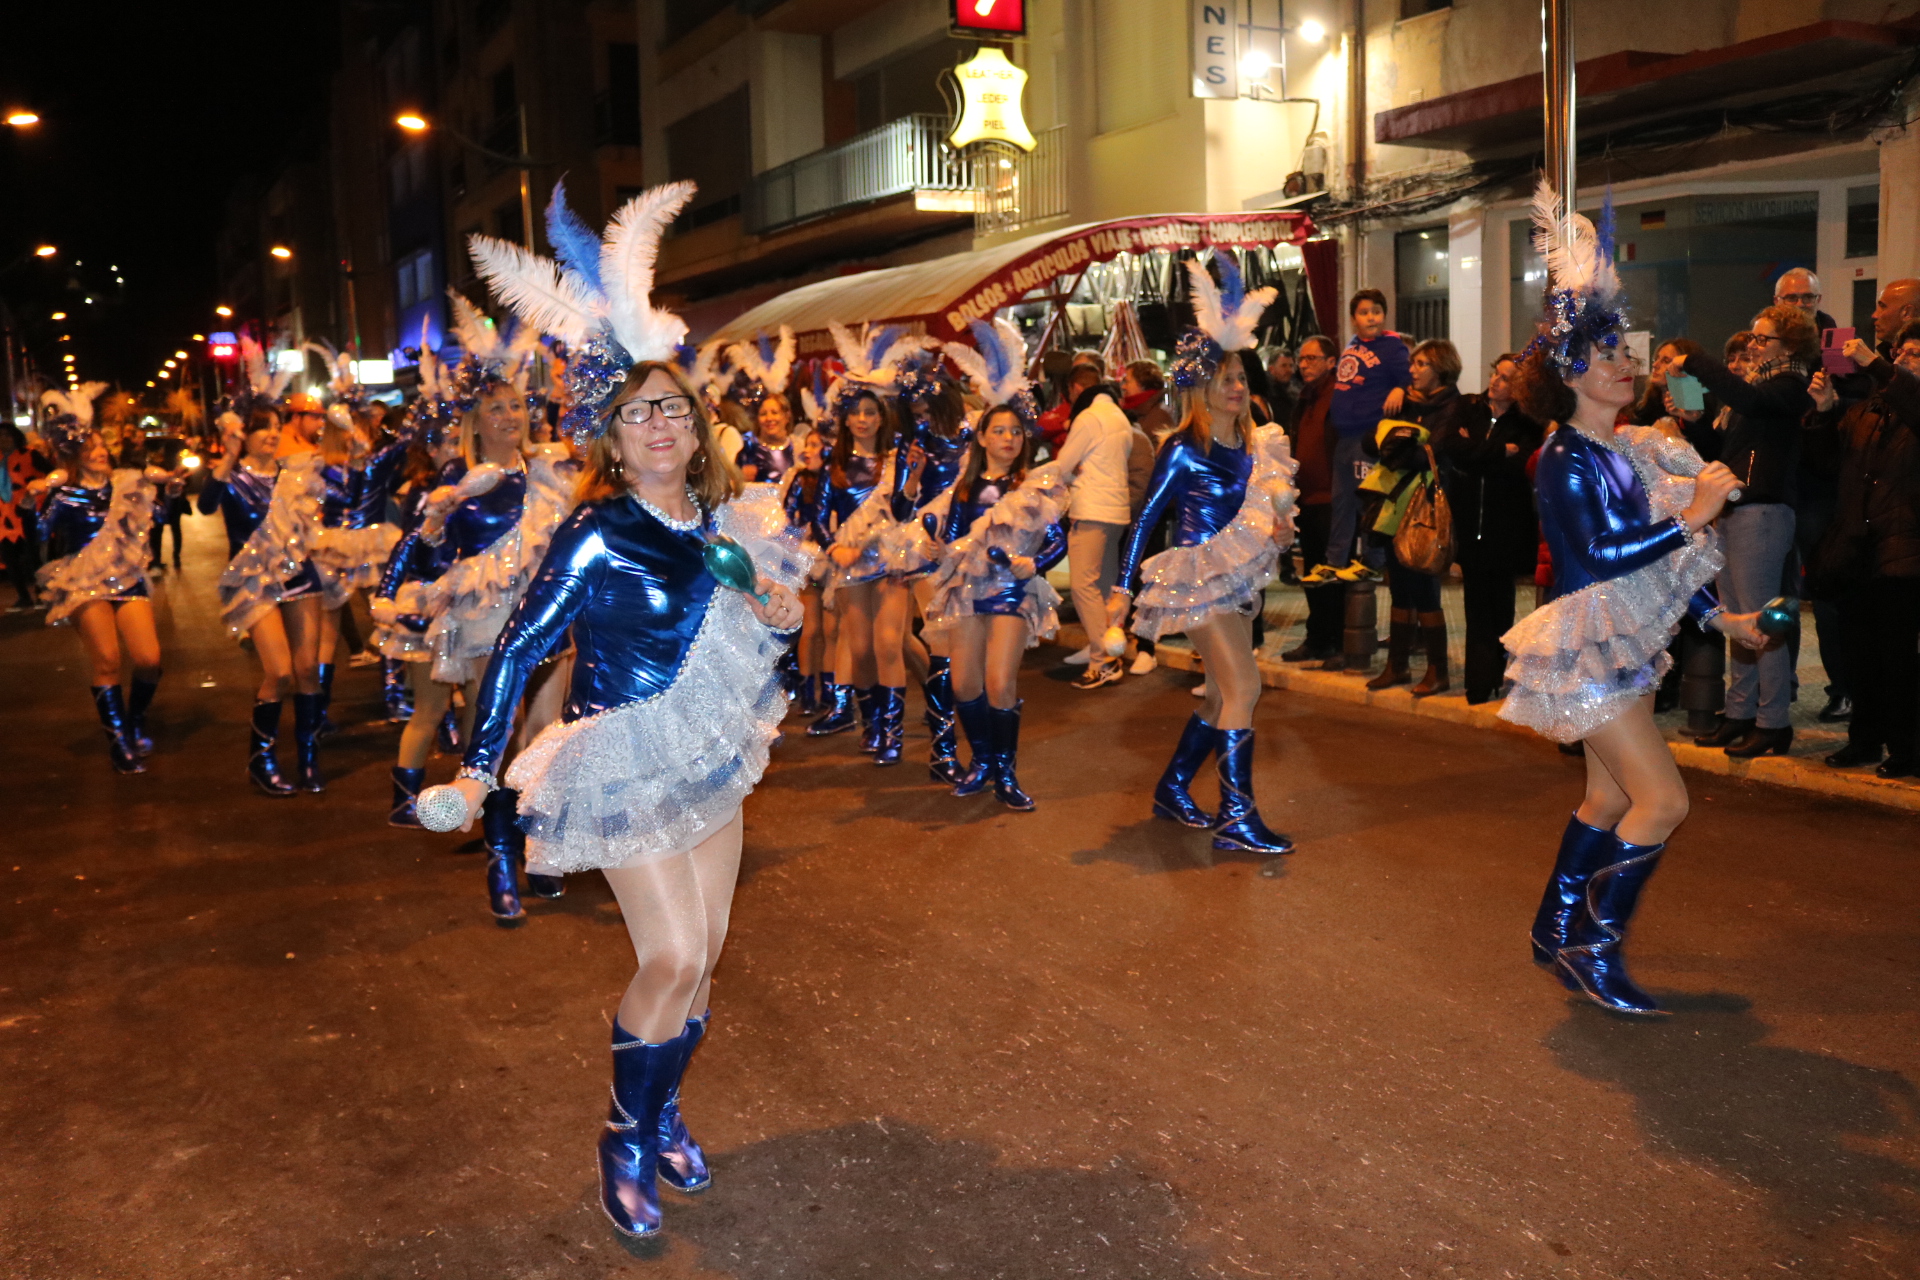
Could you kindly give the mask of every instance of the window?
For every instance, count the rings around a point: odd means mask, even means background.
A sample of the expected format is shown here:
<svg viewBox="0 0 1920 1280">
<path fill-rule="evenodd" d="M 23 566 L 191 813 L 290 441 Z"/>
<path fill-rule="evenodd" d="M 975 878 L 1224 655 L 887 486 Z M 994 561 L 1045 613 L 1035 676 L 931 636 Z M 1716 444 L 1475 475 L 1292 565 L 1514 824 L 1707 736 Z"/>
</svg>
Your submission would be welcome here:
<svg viewBox="0 0 1920 1280">
<path fill-rule="evenodd" d="M 1878 209 L 1880 194 L 1879 184 L 1853 188 L 1847 190 L 1845 257 L 1849 258 L 1877 256 L 1879 227 Z"/>
<path fill-rule="evenodd" d="M 419 302 L 433 297 L 435 293 L 434 265 L 431 251 L 423 249 L 410 254 L 400 260 L 395 266 L 396 308 L 403 310 Z"/>
<path fill-rule="evenodd" d="M 668 158 L 671 178 L 693 180 L 698 188 L 692 204 L 679 223 L 684 230 L 737 213 L 751 173 L 749 89 L 744 85 L 719 100 L 672 123 L 667 129 Z"/>
<path fill-rule="evenodd" d="M 633 43 L 611 42 L 606 47 L 607 89 L 596 99 L 596 138 L 601 143 L 617 145 L 640 145 L 640 78 L 638 45 Z"/>
<path fill-rule="evenodd" d="M 1449 231 L 1444 225 L 1399 233 L 1395 238 L 1396 279 L 1394 329 L 1420 340 L 1450 338 Z"/>
</svg>

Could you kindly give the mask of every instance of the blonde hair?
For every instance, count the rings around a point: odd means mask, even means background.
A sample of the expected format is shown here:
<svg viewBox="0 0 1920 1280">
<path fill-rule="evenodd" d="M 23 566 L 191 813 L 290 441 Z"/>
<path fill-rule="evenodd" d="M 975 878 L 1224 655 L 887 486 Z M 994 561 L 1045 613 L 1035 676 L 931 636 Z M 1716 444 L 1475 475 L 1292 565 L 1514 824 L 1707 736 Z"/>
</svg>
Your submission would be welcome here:
<svg viewBox="0 0 1920 1280">
<path fill-rule="evenodd" d="M 743 489 L 742 477 L 730 459 L 723 458 L 717 446 L 713 422 L 699 396 L 694 394 L 675 365 L 666 362 L 648 361 L 636 363 L 606 410 L 606 429 L 586 447 L 583 470 L 575 493 L 578 503 L 602 502 L 628 493 L 626 477 L 615 452 L 613 413 L 622 404 L 637 397 L 641 387 L 656 370 L 667 375 L 678 392 L 693 401 L 693 417 L 697 448 L 689 462 L 687 479 L 698 503 L 706 512 L 739 495 Z"/>
<path fill-rule="evenodd" d="M 489 389 L 476 396 L 471 407 L 461 414 L 459 430 L 460 455 L 469 468 L 476 466 L 482 461 L 478 444 L 479 405 L 490 396 L 502 394 L 525 396 L 510 385 L 503 383 Z M 529 452 L 531 445 L 531 413 L 529 409 L 529 421 L 522 430 L 518 450 L 523 455 Z"/>
<path fill-rule="evenodd" d="M 1213 377 L 1207 384 L 1182 391 L 1180 396 L 1181 416 L 1178 430 L 1188 434 L 1192 444 L 1204 454 L 1209 454 L 1213 440 L 1211 407 L 1208 403 L 1209 393 L 1225 376 L 1228 360 L 1239 361 L 1237 352 L 1229 352 L 1221 361 Z M 1247 449 L 1254 427 L 1251 410 L 1252 398 L 1250 393 L 1247 405 L 1234 422 L 1238 448 Z"/>
</svg>

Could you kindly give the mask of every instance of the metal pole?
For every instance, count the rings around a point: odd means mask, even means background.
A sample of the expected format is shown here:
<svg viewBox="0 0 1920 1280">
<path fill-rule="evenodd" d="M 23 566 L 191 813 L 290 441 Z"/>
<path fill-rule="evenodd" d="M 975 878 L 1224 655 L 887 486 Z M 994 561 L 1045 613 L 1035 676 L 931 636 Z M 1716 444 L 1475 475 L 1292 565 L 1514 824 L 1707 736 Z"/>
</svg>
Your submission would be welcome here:
<svg viewBox="0 0 1920 1280">
<path fill-rule="evenodd" d="M 530 254 L 535 252 L 530 182 L 531 169 L 527 162 L 530 155 L 527 121 L 524 101 L 518 105 L 520 169 L 519 174 L 521 208 L 523 219 L 523 230 L 524 246 Z"/>
<path fill-rule="evenodd" d="M 1576 74 L 1571 21 L 1572 0 L 1542 0 L 1543 97 L 1545 136 L 1545 169 L 1548 182 L 1561 197 L 1569 220 L 1577 208 Z"/>
</svg>

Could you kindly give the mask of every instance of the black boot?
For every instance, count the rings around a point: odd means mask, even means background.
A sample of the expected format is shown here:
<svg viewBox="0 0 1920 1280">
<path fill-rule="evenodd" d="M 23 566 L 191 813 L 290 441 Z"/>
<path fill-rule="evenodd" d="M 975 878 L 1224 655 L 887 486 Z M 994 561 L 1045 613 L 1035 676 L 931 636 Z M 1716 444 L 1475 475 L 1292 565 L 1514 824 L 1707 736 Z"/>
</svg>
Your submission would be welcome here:
<svg viewBox="0 0 1920 1280">
<path fill-rule="evenodd" d="M 329 736 L 338 731 L 338 726 L 330 720 L 329 714 L 335 669 L 335 663 L 319 663 L 317 669 L 319 684 L 319 725 L 318 734 L 322 737 Z"/>
<path fill-rule="evenodd" d="M 1727 747 L 1742 742 L 1756 726 L 1757 721 L 1753 719 L 1736 719 L 1723 717 L 1719 726 L 1711 733 L 1695 738 L 1695 744 L 1704 747 Z"/>
<path fill-rule="evenodd" d="M 1794 731 L 1790 725 L 1779 728 L 1765 728 L 1756 726 L 1736 744 L 1726 747 L 1724 752 L 1729 758 L 1750 759 L 1771 755 L 1786 756 L 1790 754 Z"/>
<path fill-rule="evenodd" d="M 951 679 L 950 659 L 933 654 L 930 658 L 930 677 L 923 687 L 926 706 L 926 722 L 932 737 L 929 770 L 934 781 L 950 785 L 958 782 L 961 775 L 957 754 L 956 719 Z"/>
<path fill-rule="evenodd" d="M 1580 989 L 1569 973 L 1557 966 L 1558 953 L 1569 944 L 1570 933 L 1584 912 L 1587 885 L 1594 873 L 1614 859 L 1612 833 L 1589 826 L 1573 816 L 1564 831 L 1555 864 L 1530 933 L 1532 955 L 1536 964 L 1552 967 L 1557 978 L 1572 991 Z"/>
<path fill-rule="evenodd" d="M 956 714 L 971 751 L 971 767 L 965 776 L 954 785 L 952 793 L 960 798 L 975 795 L 995 782 L 998 772 L 990 710 L 986 695 L 982 694 L 972 699 L 956 703 Z"/>
<path fill-rule="evenodd" d="M 1253 794 L 1252 765 L 1254 746 L 1254 729 L 1216 730 L 1218 741 L 1218 770 L 1221 793 L 1221 801 L 1214 829 L 1213 848 L 1272 854 L 1287 854 L 1294 850 L 1290 839 L 1267 828 L 1258 812 Z"/>
<path fill-rule="evenodd" d="M 296 790 L 280 771 L 275 754 L 278 730 L 283 706 L 282 700 L 256 702 L 253 710 L 248 775 L 255 788 L 267 796 L 281 798 L 293 795 Z"/>
<path fill-rule="evenodd" d="M 1410 682 L 1410 658 L 1415 629 L 1412 611 L 1393 608 L 1390 613 L 1388 660 L 1384 669 L 1365 684 L 1368 690 L 1379 690 Z"/>
<path fill-rule="evenodd" d="M 1665 1013 L 1628 975 L 1622 950 L 1625 934 L 1635 912 L 1641 890 L 1656 868 L 1666 845 L 1634 846 L 1623 841 L 1615 834 L 1606 855 L 1607 863 L 1593 873 L 1586 890 L 1586 911 L 1576 918 L 1569 932 L 1568 943 L 1558 954 L 1558 964 L 1587 996 L 1608 1009 L 1623 1013 L 1650 1015 Z"/>
<path fill-rule="evenodd" d="M 1199 770 L 1214 753 L 1218 742 L 1217 731 L 1196 713 L 1190 716 L 1172 756 L 1155 789 L 1152 810 L 1154 816 L 1169 819 L 1194 828 L 1210 828 L 1215 820 L 1192 799 L 1190 787 Z"/>
<path fill-rule="evenodd" d="M 318 758 L 318 741 L 321 716 L 321 695 L 297 693 L 293 694 L 296 755 L 296 786 L 298 790 L 313 793 L 325 792 L 325 782 L 320 770 Z"/>
<path fill-rule="evenodd" d="M 417 799 L 424 784 L 425 769 L 395 766 L 391 769 L 392 793 L 389 820 L 389 826 L 417 829 L 422 828 L 416 812 Z"/>
<path fill-rule="evenodd" d="M 631 1037 L 615 1019 L 612 1030 L 613 1082 L 609 1117 L 599 1142 L 599 1171 L 602 1208 L 618 1232 L 630 1237 L 650 1237 L 660 1232 L 661 1218 L 657 1187 L 661 1115 L 685 1068 L 695 1038 L 686 1031 L 665 1043 L 649 1044 Z"/>
<path fill-rule="evenodd" d="M 121 774 L 135 774 L 145 772 L 146 768 L 129 733 L 123 691 L 118 684 L 111 686 L 93 686 L 92 691 L 97 713 L 110 744 L 110 756 L 115 771 Z"/>
<path fill-rule="evenodd" d="M 152 680 L 144 680 L 136 677 L 130 681 L 128 700 L 128 734 L 138 756 L 143 759 L 151 754 L 154 749 L 154 743 L 146 731 L 146 715 L 157 691 L 161 672 L 156 672 Z"/>
<path fill-rule="evenodd" d="M 1009 808 L 1018 811 L 1032 811 L 1036 804 L 1020 787 L 1016 774 L 1017 756 L 1022 703 L 1011 709 L 988 706 L 994 754 L 998 763 L 994 786 L 997 798 Z"/>
<path fill-rule="evenodd" d="M 486 874 L 491 911 L 500 925 L 510 927 L 518 925 L 525 917 L 519 890 L 520 853 L 515 837 L 518 832 L 514 822 L 517 793 L 507 789 L 497 789 L 488 793 L 482 805 L 482 838 L 489 856 Z"/>
</svg>

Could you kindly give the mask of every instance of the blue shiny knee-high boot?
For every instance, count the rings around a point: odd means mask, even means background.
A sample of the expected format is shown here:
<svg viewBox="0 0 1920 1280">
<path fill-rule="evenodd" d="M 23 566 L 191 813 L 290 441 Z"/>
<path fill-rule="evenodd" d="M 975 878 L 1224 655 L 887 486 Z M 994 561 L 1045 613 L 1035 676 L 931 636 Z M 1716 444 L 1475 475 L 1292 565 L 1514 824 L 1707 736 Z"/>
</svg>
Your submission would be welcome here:
<svg viewBox="0 0 1920 1280">
<path fill-rule="evenodd" d="M 812 715 L 819 712 L 821 705 L 820 692 L 821 686 L 819 674 L 805 676 L 802 681 L 798 697 L 799 709 L 803 715 Z"/>
<path fill-rule="evenodd" d="M 932 739 L 928 771 L 934 781 L 951 785 L 960 780 L 957 752 L 956 723 L 951 677 L 951 659 L 930 654 L 930 675 L 923 688 L 926 707 L 925 720 Z"/>
<path fill-rule="evenodd" d="M 329 714 L 335 669 L 335 663 L 322 663 L 317 666 L 319 685 L 319 736 L 325 737 L 337 732 L 339 726 L 330 720 Z"/>
<path fill-rule="evenodd" d="M 128 733 L 137 755 L 144 759 L 154 751 L 154 743 L 146 731 L 146 715 L 158 688 L 160 673 L 156 672 L 153 680 L 144 680 L 137 677 L 131 680 L 128 693 L 127 719 Z"/>
<path fill-rule="evenodd" d="M 488 793 L 482 805 L 482 835 L 489 857 L 486 872 L 486 880 L 491 912 L 502 927 L 515 927 L 523 921 L 525 914 L 519 891 L 520 853 L 515 841 L 514 804 L 518 793 L 504 789 L 497 789 Z"/>
<path fill-rule="evenodd" d="M 680 1112 L 680 1083 L 684 1076 L 686 1065 L 707 1031 L 711 1015 L 711 1010 L 686 1022 L 686 1036 L 690 1038 L 687 1054 L 662 1109 L 658 1131 L 659 1150 L 657 1166 L 657 1176 L 670 1187 L 684 1194 L 699 1194 L 711 1185 L 711 1174 L 703 1151 L 691 1136 Z"/>
<path fill-rule="evenodd" d="M 116 772 L 122 774 L 135 774 L 145 772 L 146 768 L 128 731 L 126 711 L 123 692 L 118 684 L 111 686 L 93 686 L 91 692 L 96 705 L 97 714 L 109 740 L 111 761 Z"/>
<path fill-rule="evenodd" d="M 417 829 L 421 827 L 416 810 L 418 796 L 424 784 L 425 769 L 394 766 L 391 770 L 392 792 L 389 819 L 389 826 Z"/>
<path fill-rule="evenodd" d="M 519 823 L 518 807 L 518 790 L 501 787 L 492 794 L 505 797 L 498 806 L 501 841 L 511 849 L 516 864 L 522 869 L 528 892 L 537 897 L 551 900 L 565 896 L 565 877 L 545 875 L 524 870 L 526 862 L 526 835 Z"/>
<path fill-rule="evenodd" d="M 999 762 L 996 754 L 990 706 L 984 691 L 979 697 L 956 703 L 956 714 L 968 743 L 971 754 L 971 766 L 963 778 L 953 786 L 952 795 L 963 797 L 975 795 L 996 782 L 999 772 Z"/>
<path fill-rule="evenodd" d="M 899 764 L 904 744 L 904 688 L 878 686 L 874 710 L 878 731 L 874 738 L 874 763 L 877 767 Z"/>
<path fill-rule="evenodd" d="M 406 662 L 397 659 L 383 658 L 381 664 L 382 672 L 383 700 L 387 713 L 389 723 L 403 723 L 411 718 L 413 707 L 412 692 L 406 676 Z"/>
<path fill-rule="evenodd" d="M 1214 752 L 1217 744 L 1216 730 L 1196 713 L 1190 716 L 1172 756 L 1154 792 L 1152 811 L 1154 816 L 1175 821 L 1193 828 L 1211 828 L 1215 821 L 1191 796 L 1190 787 L 1199 770 Z"/>
<path fill-rule="evenodd" d="M 1266 828 L 1256 807 L 1253 793 L 1252 764 L 1254 749 L 1254 729 L 1228 730 L 1218 730 L 1218 770 L 1221 793 L 1220 807 L 1216 817 L 1213 848 L 1272 854 L 1286 854 L 1294 851 L 1290 838 Z"/>
<path fill-rule="evenodd" d="M 629 1237 L 649 1237 L 660 1231 L 661 1217 L 656 1181 L 660 1162 L 660 1128 L 662 1112 L 685 1067 L 695 1038 L 688 1030 L 668 1041 L 654 1045 L 631 1038 L 616 1019 L 612 1029 L 613 1075 L 610 1114 L 597 1146 L 602 1208 L 617 1231 Z"/>
<path fill-rule="evenodd" d="M 836 683 L 831 672 L 823 672 L 820 677 L 828 706 L 826 714 L 808 726 L 808 736 L 826 736 L 847 731 L 858 726 L 855 704 L 854 691 L 851 686 Z"/>
<path fill-rule="evenodd" d="M 1577 917 L 1569 931 L 1568 945 L 1558 952 L 1558 964 L 1590 999 L 1615 1012 L 1643 1015 L 1660 1015 L 1666 1012 L 1628 976 L 1622 951 L 1625 934 L 1635 912 L 1639 894 L 1657 866 L 1666 844 L 1639 846 L 1628 844 L 1613 833 L 1607 863 L 1594 872 L 1586 887 L 1586 910 Z"/>
<path fill-rule="evenodd" d="M 863 753 L 872 754 L 878 751 L 882 728 L 880 714 L 882 686 L 876 684 L 863 688 L 856 688 L 855 693 L 862 725 L 862 732 L 860 749 Z"/>
<path fill-rule="evenodd" d="M 1557 979 L 1571 991 L 1580 991 L 1579 983 L 1556 962 L 1560 951 L 1568 945 L 1572 929 L 1584 912 L 1587 885 L 1594 873 L 1614 860 L 1612 833 L 1584 823 L 1573 815 L 1564 831 L 1555 864 L 1529 934 L 1533 962 L 1551 968 Z"/>
<path fill-rule="evenodd" d="M 1022 703 L 1018 703 L 1012 708 L 989 707 L 988 712 L 993 744 L 993 753 L 997 762 L 994 785 L 997 798 L 1010 809 L 1025 812 L 1035 809 L 1035 803 L 1020 787 L 1016 774 L 1017 757 Z"/>
<path fill-rule="evenodd" d="M 296 786 L 298 790 L 313 793 L 325 792 L 325 781 L 319 767 L 318 754 L 319 729 L 323 714 L 320 694 L 295 693 L 292 699 L 294 706 L 294 727 L 296 754 Z"/>
<path fill-rule="evenodd" d="M 276 757 L 276 745 L 283 704 L 280 700 L 255 702 L 251 726 L 248 775 L 255 787 L 267 796 L 279 798 L 295 795 L 295 788 L 281 773 Z"/>
</svg>

